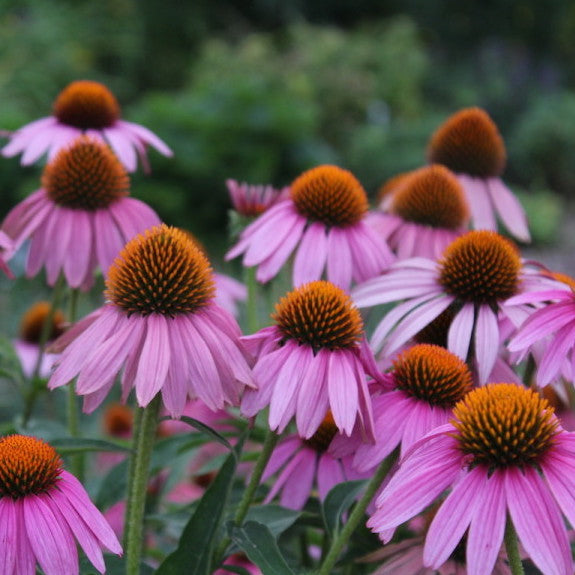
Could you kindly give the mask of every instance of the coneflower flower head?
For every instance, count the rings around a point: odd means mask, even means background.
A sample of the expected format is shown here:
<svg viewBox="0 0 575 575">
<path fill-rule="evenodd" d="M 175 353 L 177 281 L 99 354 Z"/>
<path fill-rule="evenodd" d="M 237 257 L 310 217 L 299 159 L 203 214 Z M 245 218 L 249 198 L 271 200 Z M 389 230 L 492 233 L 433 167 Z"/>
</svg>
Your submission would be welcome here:
<svg viewBox="0 0 575 575">
<path fill-rule="evenodd" d="M 437 129 L 430 139 L 427 152 L 428 162 L 443 164 L 457 175 L 466 193 L 471 210 L 475 229 L 497 229 L 496 215 L 501 219 L 507 229 L 519 240 L 528 242 L 530 238 L 524 211 L 519 202 L 501 179 L 506 163 L 506 152 L 503 140 L 496 125 L 485 111 L 476 107 L 461 110 L 453 115 Z"/>
<path fill-rule="evenodd" d="M 9 157 L 22 153 L 22 165 L 32 164 L 47 152 L 51 160 L 61 148 L 66 146 L 79 135 L 88 134 L 108 143 L 129 171 L 135 171 L 137 164 L 137 154 L 147 167 L 146 146 L 150 145 L 166 156 L 171 156 L 172 152 L 164 142 L 143 126 L 122 120 L 120 107 L 116 98 L 108 88 L 99 82 L 83 80 L 70 83 L 57 97 L 53 105 L 53 116 L 39 119 L 23 127 L 12 135 L 10 141 L 2 150 L 3 155 Z"/>
<path fill-rule="evenodd" d="M 280 201 L 285 199 L 289 194 L 289 188 L 285 187 L 280 189 L 275 188 L 270 185 L 255 185 L 237 181 L 229 178 L 226 183 L 233 208 L 240 216 L 247 218 L 254 218 L 262 214 L 268 209 Z"/>
<path fill-rule="evenodd" d="M 117 554 L 121 554 L 122 549 L 111 528 L 102 515 L 92 503 L 82 486 L 73 476 L 63 469 L 63 463 L 56 451 L 48 444 L 36 438 L 22 435 L 13 435 L 0 438 L 0 509 L 3 519 L 2 536 L 0 541 L 2 573 L 11 574 L 34 574 L 38 563 L 46 575 L 58 575 L 62 573 L 77 574 L 79 570 L 76 540 L 84 550 L 89 559 L 99 572 L 103 573 L 105 568 L 101 547 L 106 548 Z"/>
</svg>

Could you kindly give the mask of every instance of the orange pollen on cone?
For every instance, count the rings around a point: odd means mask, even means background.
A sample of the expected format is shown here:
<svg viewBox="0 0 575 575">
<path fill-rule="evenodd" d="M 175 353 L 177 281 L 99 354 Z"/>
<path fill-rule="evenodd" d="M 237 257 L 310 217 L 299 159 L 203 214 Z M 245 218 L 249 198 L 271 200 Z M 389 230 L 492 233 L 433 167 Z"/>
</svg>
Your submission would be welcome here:
<svg viewBox="0 0 575 575">
<path fill-rule="evenodd" d="M 518 251 L 514 244 L 495 232 L 486 230 L 477 230 L 469 232 L 453 241 L 445 250 L 440 261 L 440 283 L 448 293 L 465 302 L 495 304 L 514 295 L 518 289 L 521 261 Z"/>
<path fill-rule="evenodd" d="M 56 204 L 67 208 L 88 211 L 93 211 L 106 208 L 118 200 L 129 195 L 130 181 L 125 168 L 110 149 L 102 142 L 94 138 L 86 136 L 80 136 L 73 141 L 71 145 L 61 150 L 51 162 L 45 167 L 42 177 L 42 186 L 51 200 Z"/>
<path fill-rule="evenodd" d="M 427 344 L 419 344 L 403 352 L 394 362 L 394 379 L 397 387 L 412 396 L 428 403 L 446 408 L 451 408 L 471 390 L 473 383 L 472 376 L 465 362 L 443 347 Z"/>
<path fill-rule="evenodd" d="M 430 139 L 427 154 L 430 162 L 444 165 L 456 173 L 463 173 L 474 177 L 485 178 L 499 177 L 504 171 L 506 160 L 506 152 L 503 140 L 496 125 L 490 117 L 484 110 L 475 107 L 461 110 L 453 115 L 437 129 Z"/>
<path fill-rule="evenodd" d="M 304 440 L 304 443 L 319 453 L 323 453 L 326 452 L 331 442 L 338 432 L 338 429 L 333 417 L 331 410 L 328 411 L 322 422 L 316 432 L 308 439 Z"/>
<path fill-rule="evenodd" d="M 367 196 L 363 187 L 351 172 L 332 165 L 323 165 L 304 172 L 291 184 L 291 197 L 297 209 L 303 216 L 312 221 L 317 221 L 329 226 L 345 227 L 358 223 L 364 216 L 368 209 Z"/>
<path fill-rule="evenodd" d="M 215 285 L 210 263 L 200 248 L 191 240 L 186 232 L 163 224 L 154 227 L 132 239 L 125 247 L 111 266 L 106 284 L 106 297 L 129 315 L 134 313 L 144 316 L 154 313 L 174 317 L 178 315 L 194 313 L 208 304 L 215 296 Z"/>
<path fill-rule="evenodd" d="M 34 437 L 19 435 L 11 435 L 0 439 L 0 495 L 17 499 L 27 495 L 44 493 L 53 488 L 58 480 L 62 467 L 62 460 L 52 446 Z"/>
<path fill-rule="evenodd" d="M 68 85 L 58 96 L 53 105 L 53 115 L 62 123 L 83 130 L 98 130 L 110 127 L 120 118 L 120 107 L 115 97 L 105 85 L 92 81 L 75 81 Z"/>
<path fill-rule="evenodd" d="M 332 350 L 353 348 L 357 346 L 363 334 L 363 324 L 360 313 L 354 306 L 350 296 L 342 289 L 327 281 L 315 281 L 298 287 L 280 299 L 272 316 L 286 339 L 293 339 L 303 345 L 309 345 L 316 351 L 323 348 Z"/>
<path fill-rule="evenodd" d="M 26 311 L 22 318 L 20 326 L 20 335 L 21 339 L 29 343 L 38 344 L 40 343 L 44 323 L 49 319 L 51 307 L 50 302 L 42 301 L 35 304 Z M 52 341 L 61 335 L 65 330 L 64 326 L 65 320 L 62 310 L 55 310 L 52 317 L 50 330 L 48 336 L 48 341 Z"/>
<path fill-rule="evenodd" d="M 433 165 L 421 169 L 414 173 L 408 178 L 404 176 L 404 183 L 394 195 L 390 211 L 406 221 L 436 228 L 455 230 L 465 225 L 469 218 L 469 211 L 462 187 L 453 173 L 442 165 Z"/>
<path fill-rule="evenodd" d="M 536 465 L 541 456 L 554 444 L 554 437 L 559 433 L 558 422 L 548 401 L 533 390 L 512 383 L 493 383 L 486 386 L 475 389 L 465 396 L 455 407 L 453 424 L 458 431 L 453 435 L 457 439 L 459 448 L 463 453 L 472 457 L 471 466 L 482 464 L 486 465 L 492 470 L 511 466 L 522 467 L 529 465 Z"/>
</svg>

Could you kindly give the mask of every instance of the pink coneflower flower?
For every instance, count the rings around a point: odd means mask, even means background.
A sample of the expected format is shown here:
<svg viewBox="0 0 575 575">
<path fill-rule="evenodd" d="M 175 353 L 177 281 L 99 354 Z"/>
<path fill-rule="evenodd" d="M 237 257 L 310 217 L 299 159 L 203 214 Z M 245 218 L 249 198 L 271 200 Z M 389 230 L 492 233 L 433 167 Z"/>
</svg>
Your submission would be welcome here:
<svg viewBox="0 0 575 575">
<path fill-rule="evenodd" d="M 505 145 L 496 125 L 485 111 L 476 107 L 461 110 L 452 116 L 435 131 L 430 140 L 428 148 L 428 158 L 431 163 L 443 164 L 457 175 L 466 193 L 471 210 L 474 227 L 478 229 L 497 230 L 497 217 L 501 220 L 508 231 L 519 240 L 526 242 L 531 241 L 525 213 L 520 203 L 500 177 L 505 168 L 506 158 Z"/>
<path fill-rule="evenodd" d="M 51 307 L 49 302 L 42 301 L 35 304 L 26 311 L 21 320 L 19 338 L 13 342 L 14 348 L 20 360 L 23 372 L 26 377 L 32 377 L 39 358 L 41 337 L 44 324 L 49 318 Z M 65 319 L 61 310 L 54 310 L 51 325 L 48 333 L 47 344 L 53 341 L 63 333 L 65 328 Z M 39 369 L 38 376 L 47 378 L 58 355 L 44 352 Z"/>
<path fill-rule="evenodd" d="M 437 259 L 448 245 L 467 230 L 468 208 L 463 190 L 456 177 L 444 166 L 434 165 L 414 171 L 395 185 L 396 191 L 392 193 L 385 211 L 375 211 L 370 214 L 370 223 L 383 234 L 390 246 L 401 259 L 419 256 Z"/>
<path fill-rule="evenodd" d="M 265 499 L 265 503 L 270 503 L 279 493 L 281 506 L 297 510 L 302 510 L 316 485 L 320 500 L 323 501 L 334 486 L 345 481 L 368 478 L 368 474 L 355 472 L 351 466 L 352 456 L 336 457 L 330 452 L 330 445 L 339 432 L 329 411 L 316 432 L 308 439 L 303 439 L 296 434 L 292 434 L 283 439 L 276 447 L 262 476 L 262 481 L 266 481 L 274 475 L 279 473 Z"/>
<path fill-rule="evenodd" d="M 362 186 L 351 173 L 338 167 L 325 165 L 306 171 L 291 184 L 290 199 L 278 203 L 268 210 L 241 233 L 239 242 L 228 252 L 226 258 L 231 259 L 244 253 L 243 263 L 245 267 L 259 266 L 256 275 L 259 282 L 266 282 L 273 278 L 295 250 L 293 273 L 293 284 L 297 286 L 307 282 L 321 279 L 325 269 L 329 281 L 347 290 L 353 281 L 361 282 L 380 273 L 387 268 L 393 259 L 393 255 L 384 240 L 365 221 L 368 207 L 367 196 Z"/>
<path fill-rule="evenodd" d="M 69 286 L 86 290 L 92 287 L 94 271 L 98 266 L 105 273 L 126 242 L 135 235 L 160 222 L 156 213 L 144 203 L 129 196 L 129 178 L 124 168 L 106 145 L 90 137 L 82 136 L 60 152 L 54 160 L 44 168 L 41 188 L 11 210 L 2 224 L 2 229 L 13 238 L 15 246 L 19 247 L 27 239 L 31 239 L 25 272 L 30 277 L 35 276 L 45 266 L 48 284 L 52 286 L 56 283 L 58 276 L 63 273 Z"/>
<path fill-rule="evenodd" d="M 3 156 L 10 157 L 23 153 L 21 162 L 24 166 L 32 164 L 45 154 L 51 159 L 64 147 L 71 143 L 78 135 L 87 134 L 95 137 L 110 145 L 128 171 L 134 171 L 137 166 L 137 156 L 147 166 L 146 146 L 151 146 L 165 156 L 171 156 L 172 152 L 164 142 L 145 127 L 121 119 L 120 107 L 114 95 L 102 84 L 92 81 L 75 81 L 68 85 L 59 95 L 53 105 L 53 116 L 42 118 L 26 125 L 11 135 L 10 141 L 2 150 Z"/>
<path fill-rule="evenodd" d="M 353 460 L 353 467 L 361 472 L 372 470 L 399 446 L 402 455 L 417 441 L 431 430 L 450 421 L 455 404 L 471 390 L 473 384 L 472 375 L 467 366 L 461 359 L 442 347 L 426 344 L 419 344 L 405 351 L 395 360 L 393 370 L 384 375 L 384 384 L 388 389 L 372 395 L 374 423 L 375 444 L 366 444 L 357 436 L 337 438 L 334 447 L 334 453 L 341 454 L 351 449 L 355 454 Z"/>
<path fill-rule="evenodd" d="M 567 530 L 562 513 L 572 525 L 575 520 L 575 484 L 572 471 L 575 465 L 575 435 L 562 429 L 547 401 L 534 391 L 514 384 L 485 385 L 472 391 L 454 407 L 454 421 L 430 433 L 412 447 L 401 462 L 399 468 L 376 499 L 376 508 L 367 525 L 387 540 L 393 529 L 421 512 L 451 487 L 451 492 L 441 504 L 428 530 L 424 550 L 424 565 L 437 569 L 446 561 L 467 530 L 467 572 L 471 575 L 484 575 L 492 572 L 503 540 L 507 514 L 513 524 L 525 552 L 544 574 L 572 575 L 573 566 Z"/>
<path fill-rule="evenodd" d="M 103 516 L 93 504 L 80 482 L 63 468 L 62 460 L 50 445 L 33 437 L 14 435 L 0 439 L 0 514 L 2 518 L 0 529 L 0 571 L 7 575 L 35 575 L 37 563 L 46 575 L 78 574 L 79 568 L 76 540 L 99 573 L 105 572 L 102 547 L 116 554 L 122 554 L 122 548 L 111 528 Z"/>
<path fill-rule="evenodd" d="M 502 304 L 505 300 L 537 285 L 543 285 L 544 280 L 523 265 L 516 247 L 509 241 L 493 231 L 479 230 L 468 232 L 450 244 L 439 261 L 420 258 L 412 258 L 395 263 L 388 272 L 357 287 L 351 294 L 359 308 L 401 300 L 406 300 L 387 313 L 374 332 L 371 344 L 377 350 L 387 338 L 383 353 L 391 354 L 432 322 L 448 309 L 453 315 L 448 332 L 448 349 L 463 359 L 474 358 L 480 383 L 484 383 L 494 367 L 500 347 L 502 321 L 514 313 Z"/>
<path fill-rule="evenodd" d="M 245 183 L 240 183 L 232 179 L 227 179 L 226 183 L 233 208 L 240 215 L 247 218 L 253 218 L 259 216 L 278 202 L 289 198 L 289 187 L 285 187 L 280 189 L 275 188 L 270 185 L 252 185 Z"/>
<path fill-rule="evenodd" d="M 72 342 L 66 333 L 62 337 L 67 346 L 48 385 L 52 389 L 62 386 L 78 375 L 77 392 L 84 397 L 84 410 L 91 413 L 104 399 L 113 385 L 118 373 L 122 371 L 122 388 L 124 401 L 134 387 L 139 406 L 145 407 L 161 390 L 164 406 L 171 415 L 177 417 L 182 413 L 187 399 L 199 397 L 212 409 L 222 408 L 226 404 L 239 405 L 239 397 L 244 385 L 253 386 L 251 372 L 239 339 L 241 332 L 233 317 L 214 303 L 214 284 L 209 261 L 185 232 L 162 225 L 146 231 L 129 242 L 111 267 L 106 284 L 107 303 L 89 316 L 74 330 Z"/>
<path fill-rule="evenodd" d="M 368 438 L 373 437 L 372 414 L 366 374 L 376 378 L 380 377 L 372 354 L 365 340 L 361 316 L 345 291 L 329 282 L 317 281 L 296 288 L 280 299 L 273 316 L 276 325 L 265 328 L 253 335 L 242 338 L 257 358 L 253 374 L 259 389 L 247 389 L 242 400 L 242 412 L 248 416 L 253 416 L 266 406 L 270 405 L 269 420 L 270 428 L 281 433 L 295 415 L 299 435 L 308 439 L 316 432 L 330 408 L 338 430 L 350 435 L 356 423 Z"/>
<path fill-rule="evenodd" d="M 508 343 L 508 349 L 512 352 L 520 352 L 519 361 L 536 346 L 544 350 L 532 354 L 538 363 L 536 378 L 538 385 L 544 386 L 554 382 L 560 378 L 567 364 L 567 371 L 571 374 L 575 374 L 575 355 L 573 351 L 575 344 L 575 284 L 572 279 L 562 275 L 555 274 L 555 278 L 559 277 L 558 288 L 521 294 L 511 298 L 505 304 L 509 306 L 544 305 L 534 311 L 521 325 L 518 331 Z"/>
</svg>

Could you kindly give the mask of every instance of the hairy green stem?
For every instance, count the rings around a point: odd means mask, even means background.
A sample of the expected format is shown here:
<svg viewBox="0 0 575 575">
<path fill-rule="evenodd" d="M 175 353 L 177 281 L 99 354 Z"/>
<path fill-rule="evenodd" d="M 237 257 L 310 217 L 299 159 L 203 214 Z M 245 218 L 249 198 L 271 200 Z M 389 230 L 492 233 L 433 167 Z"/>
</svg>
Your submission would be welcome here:
<svg viewBox="0 0 575 575">
<path fill-rule="evenodd" d="M 504 540 L 509 564 L 512 575 L 524 575 L 524 571 L 519 551 L 517 536 L 514 526 L 509 516 L 508 516 L 507 520 Z"/>
<path fill-rule="evenodd" d="M 126 575 L 139 575 L 143 552 L 144 534 L 144 520 L 147 488 L 148 484 L 150 463 L 153 449 L 161 400 L 159 393 L 146 408 L 137 408 L 134 427 L 133 448 L 131 456 L 125 524 L 124 545 L 126 556 Z"/>
</svg>

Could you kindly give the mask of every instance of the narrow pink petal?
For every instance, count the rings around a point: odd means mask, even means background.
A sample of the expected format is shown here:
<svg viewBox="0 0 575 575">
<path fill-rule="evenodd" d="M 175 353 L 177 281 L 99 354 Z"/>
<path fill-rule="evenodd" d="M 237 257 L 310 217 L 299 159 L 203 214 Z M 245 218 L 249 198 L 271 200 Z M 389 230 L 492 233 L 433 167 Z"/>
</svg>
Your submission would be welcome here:
<svg viewBox="0 0 575 575">
<path fill-rule="evenodd" d="M 317 467 L 317 478 L 318 492 L 320 500 L 324 501 L 330 490 L 338 484 L 344 482 L 346 479 L 342 469 L 341 461 L 335 460 L 327 451 L 319 456 Z"/>
<path fill-rule="evenodd" d="M 47 130 L 41 132 L 37 132 L 35 136 L 30 140 L 23 151 L 21 162 L 23 166 L 31 165 L 43 155 L 46 153 L 52 143 L 52 136 L 51 131 Z"/>
<path fill-rule="evenodd" d="M 281 441 L 274 450 L 266 467 L 262 476 L 262 481 L 265 482 L 281 468 L 285 465 L 288 460 L 293 456 L 302 445 L 302 441 L 297 435 L 290 435 Z"/>
<path fill-rule="evenodd" d="M 298 510 L 303 508 L 311 493 L 316 470 L 316 452 L 308 447 L 304 447 L 294 458 L 290 465 L 286 466 L 285 472 L 287 479 L 284 484 L 280 501 L 282 506 Z"/>
<path fill-rule="evenodd" d="M 25 125 L 12 134 L 8 143 L 2 148 L 1 152 L 4 157 L 11 157 L 16 155 L 23 151 L 38 134 L 49 134 L 51 130 L 57 123 L 56 118 L 52 116 L 41 118 Z"/>
<path fill-rule="evenodd" d="M 108 211 L 113 217 L 117 227 L 120 231 L 122 236 L 121 247 L 130 240 L 137 235 L 152 227 L 160 224 L 160 218 L 153 209 L 143 202 L 135 198 L 129 197 L 125 197 L 108 206 Z"/>
<path fill-rule="evenodd" d="M 552 301 L 574 301 L 574 294 L 565 284 L 565 289 L 553 289 L 541 291 L 521 293 L 506 300 L 504 304 L 506 306 L 510 306 L 523 304 L 547 302 Z"/>
<path fill-rule="evenodd" d="M 164 156 L 171 157 L 173 154 L 172 150 L 167 146 L 167 144 L 151 131 L 147 128 L 141 125 L 123 120 L 120 120 L 116 122 L 119 128 L 130 133 L 147 145 L 151 146 Z"/>
<path fill-rule="evenodd" d="M 477 508 L 484 504 L 483 498 L 488 480 L 487 471 L 483 466 L 478 466 L 464 476 L 457 484 L 441 505 L 429 527 L 426 538 L 423 557 L 425 565 L 437 569 L 447 560 L 463 536 Z"/>
<path fill-rule="evenodd" d="M 477 364 L 478 376 L 480 384 L 485 383 L 492 370 L 498 354 L 500 337 L 497 318 L 495 314 L 488 305 L 480 305 L 479 308 L 475 328 L 475 357 Z"/>
<path fill-rule="evenodd" d="M 135 171 L 137 167 L 137 158 L 135 150 L 130 140 L 120 128 L 114 126 L 110 128 L 103 129 L 103 133 L 106 140 L 107 140 L 119 159 L 129 172 Z"/>
<path fill-rule="evenodd" d="M 472 336 L 474 324 L 474 304 L 468 303 L 461 308 L 452 321 L 448 331 L 448 349 L 464 361 L 466 361 L 468 354 Z"/>
<path fill-rule="evenodd" d="M 116 379 L 112 379 L 103 384 L 94 392 L 83 395 L 83 405 L 82 409 L 85 414 L 90 414 L 101 405 L 104 400 L 106 400 L 114 385 Z M 123 401 L 125 401 L 124 397 Z"/>
<path fill-rule="evenodd" d="M 143 345 L 136 376 L 133 384 L 135 389 L 138 402 L 141 407 L 146 407 L 159 391 L 164 383 L 170 364 L 171 358 L 167 320 L 162 314 L 151 314 L 145 318 L 147 326 L 147 332 L 145 341 Z"/>
<path fill-rule="evenodd" d="M 572 575 L 573 569 L 571 554 L 567 532 L 556 502 L 552 498 L 547 488 L 538 472 L 527 466 L 523 471 L 513 468 L 507 469 L 505 475 L 506 480 L 505 485 L 507 503 L 510 515 L 521 543 L 535 565 L 545 573 L 552 573 L 560 575 Z"/>
<path fill-rule="evenodd" d="M 474 229 L 497 230 L 497 226 L 492 205 L 485 182 L 481 179 L 458 173 L 457 176 L 463 186 L 469 205 L 472 216 L 473 225 Z"/>
<path fill-rule="evenodd" d="M 352 281 L 353 264 L 351 250 L 344 230 L 336 227 L 332 227 L 327 235 L 328 242 L 327 251 L 327 277 L 329 281 L 348 291 Z"/>
<path fill-rule="evenodd" d="M 567 355 L 568 351 L 573 348 L 575 340 L 575 322 L 572 322 L 559 330 L 549 345 L 539 365 L 537 373 L 537 381 L 539 385 L 543 386 L 553 382 L 557 377 L 563 361 Z"/>
<path fill-rule="evenodd" d="M 35 495 L 27 495 L 23 503 L 24 519 L 29 542 L 40 565 L 46 575 L 78 575 L 78 557 L 75 542 L 69 527 L 58 521 L 50 507 L 42 497 Z"/>
<path fill-rule="evenodd" d="M 34 551 L 31 546 L 25 523 L 24 512 L 25 501 L 21 499 L 13 502 L 16 518 L 16 527 L 18 536 L 16 549 L 17 553 L 16 562 L 16 573 L 24 575 L 35 575 L 37 571 L 36 568 L 36 557 Z"/>
<path fill-rule="evenodd" d="M 495 471 L 486 482 L 482 499 L 478 498 L 479 502 L 475 510 L 468 533 L 467 544 L 467 575 L 482 575 L 492 572 L 498 558 L 504 536 L 506 520 L 506 504 L 503 473 L 499 471 Z"/>
<path fill-rule="evenodd" d="M 308 282 L 318 280 L 322 277 L 323 270 L 326 262 L 328 242 L 325 225 L 315 222 L 310 225 L 304 233 L 301 241 L 296 253 L 293 270 L 293 283 L 295 287 Z"/>
<path fill-rule="evenodd" d="M 64 260 L 64 273 L 68 282 L 71 287 L 79 287 L 86 275 L 90 272 L 89 267 L 91 257 L 93 234 L 91 217 L 88 213 L 81 210 L 75 210 L 73 216 L 69 222 L 71 234 L 68 251 Z"/>
<path fill-rule="evenodd" d="M 51 255 L 51 249 L 54 238 L 52 232 L 54 228 L 53 221 L 56 216 L 57 207 L 52 205 L 45 213 L 42 221 L 38 226 L 31 237 L 30 245 L 26 263 L 26 275 L 33 278 L 47 262 Z"/>
<path fill-rule="evenodd" d="M 567 454 L 555 449 L 546 457 L 544 462 L 541 466 L 545 479 L 555 499 L 571 525 L 575 525 L 575 459 L 572 446 Z M 562 448 L 565 433 L 561 433 L 556 440 Z"/>
<path fill-rule="evenodd" d="M 139 360 L 146 337 L 147 329 L 147 323 L 144 317 L 138 317 L 134 324 L 134 330 L 132 334 L 133 344 L 132 353 L 128 354 L 122 374 L 121 381 L 121 385 L 122 393 L 121 398 L 123 402 L 126 402 L 133 386 L 139 366 Z"/>
<path fill-rule="evenodd" d="M 374 434 L 374 429 L 373 414 L 371 398 L 367 382 L 367 378 L 365 376 L 367 372 L 365 360 L 355 357 L 351 365 L 354 372 L 354 379 L 358 387 L 358 411 L 357 413 L 359 426 L 361 430 L 362 437 L 365 442 L 372 443 L 375 441 Z M 380 376 L 376 381 L 380 381 Z"/>
<path fill-rule="evenodd" d="M 168 331 L 171 353 L 174 359 L 170 364 L 165 384 L 162 390 L 162 396 L 164 405 L 172 417 L 180 417 L 187 398 L 188 390 L 188 382 L 189 372 L 188 355 L 185 345 L 180 336 L 180 329 L 174 329 L 171 324 Z"/>
<path fill-rule="evenodd" d="M 509 188 L 504 184 L 500 178 L 489 178 L 486 182 L 487 189 L 494 206 L 499 217 L 511 234 L 523 242 L 529 242 L 531 238 L 528 227 L 526 214 L 521 204 Z"/>
<path fill-rule="evenodd" d="M 46 221 L 45 238 L 50 242 L 50 247 L 45 259 L 46 276 L 48 285 L 54 286 L 63 268 L 64 260 L 68 251 L 71 234 L 71 227 L 70 222 L 72 214 L 69 209 L 56 206 L 51 215 L 50 219 Z M 79 246 L 80 250 L 85 246 Z M 81 254 L 87 256 L 90 254 Z"/>
<path fill-rule="evenodd" d="M 46 215 L 53 208 L 53 204 L 47 197 L 45 190 L 39 189 L 14 207 L 6 216 L 2 224 L 2 230 L 13 240 L 16 250 L 20 247 L 24 241 L 28 239 L 43 221 Z"/>
<path fill-rule="evenodd" d="M 358 390 L 353 371 L 350 364 L 350 358 L 347 357 L 348 352 L 340 350 L 334 350 L 329 352 L 330 356 L 327 378 L 329 400 L 330 406 L 336 426 L 347 435 L 351 435 L 357 417 L 358 405 Z"/>
<path fill-rule="evenodd" d="M 124 246 L 126 242 L 122 236 L 110 211 L 102 209 L 95 211 L 93 215 L 94 237 L 95 251 L 99 266 L 103 274 L 107 276 L 109 268 Z"/>
<path fill-rule="evenodd" d="M 15 572 L 15 567 L 17 558 L 19 538 L 18 528 L 17 513 L 14 501 L 9 497 L 4 496 L 0 500 L 0 516 L 2 519 L 0 522 L 0 573 L 11 575 Z"/>
<path fill-rule="evenodd" d="M 348 227 L 346 231 L 349 238 L 350 249 L 353 259 L 353 274 L 354 280 L 358 283 L 363 282 L 380 274 L 388 268 L 396 259 L 385 240 L 372 229 L 366 225 L 365 221 L 360 221 L 359 223 Z"/>
</svg>

